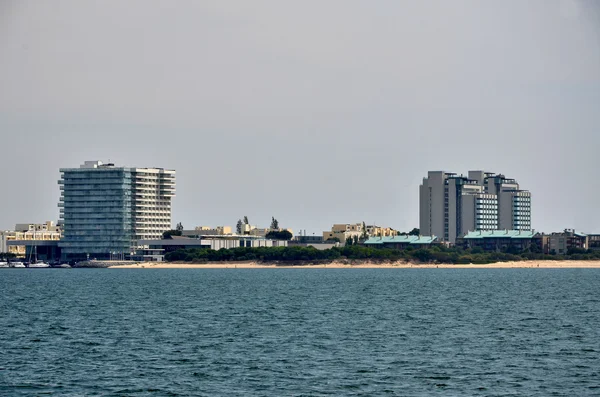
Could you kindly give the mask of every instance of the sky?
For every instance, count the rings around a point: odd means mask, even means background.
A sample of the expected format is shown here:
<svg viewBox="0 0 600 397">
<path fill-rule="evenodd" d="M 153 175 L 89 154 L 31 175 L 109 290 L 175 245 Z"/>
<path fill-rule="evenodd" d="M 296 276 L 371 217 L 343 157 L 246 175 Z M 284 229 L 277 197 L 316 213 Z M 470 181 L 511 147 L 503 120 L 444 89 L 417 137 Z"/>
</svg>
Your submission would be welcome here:
<svg viewBox="0 0 600 397">
<path fill-rule="evenodd" d="M 267 227 L 273 215 L 283 227 L 319 234 L 335 223 L 367 222 L 407 231 L 418 226 L 418 187 L 429 169 L 465 173 L 476 170 L 504 173 L 532 192 L 532 221 L 534 229 L 549 232 L 570 228 L 589 233 L 600 233 L 600 184 L 597 174 L 600 162 L 600 3 L 593 0 L 414 1 L 378 0 L 229 1 L 77 0 L 1 0 L 0 5 L 0 146 L 3 169 L 0 199 L 0 229 L 12 229 L 16 223 L 58 220 L 59 168 L 77 167 L 87 160 L 110 161 L 122 166 L 167 168 L 177 170 L 177 195 L 173 202 L 173 223 L 181 222 L 186 229 L 201 225 L 231 225 L 246 214 L 252 224 Z"/>
</svg>

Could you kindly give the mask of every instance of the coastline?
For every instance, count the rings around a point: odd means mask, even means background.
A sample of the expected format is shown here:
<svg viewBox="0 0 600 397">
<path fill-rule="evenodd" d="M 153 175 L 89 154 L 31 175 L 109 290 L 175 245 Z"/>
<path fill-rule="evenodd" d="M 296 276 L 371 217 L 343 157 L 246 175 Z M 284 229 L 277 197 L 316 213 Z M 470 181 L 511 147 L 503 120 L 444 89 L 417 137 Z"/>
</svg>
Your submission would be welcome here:
<svg viewBox="0 0 600 397">
<path fill-rule="evenodd" d="M 268 264 L 260 263 L 255 261 L 233 262 L 192 263 L 172 262 L 148 262 L 114 266 L 109 266 L 110 269 L 196 269 L 200 268 L 209 269 L 271 269 L 280 268 L 313 269 L 331 268 L 338 269 L 354 269 L 361 268 L 365 269 L 388 268 L 395 268 L 406 269 L 410 268 L 419 269 L 433 268 L 448 269 L 499 268 L 600 268 L 600 261 L 568 261 L 564 260 L 560 261 L 554 261 L 547 260 L 543 261 L 531 261 L 499 262 L 487 264 L 423 264 L 404 262 L 377 263 L 365 261 L 351 264 L 343 262 L 336 262 L 317 264 L 293 265 Z"/>
</svg>

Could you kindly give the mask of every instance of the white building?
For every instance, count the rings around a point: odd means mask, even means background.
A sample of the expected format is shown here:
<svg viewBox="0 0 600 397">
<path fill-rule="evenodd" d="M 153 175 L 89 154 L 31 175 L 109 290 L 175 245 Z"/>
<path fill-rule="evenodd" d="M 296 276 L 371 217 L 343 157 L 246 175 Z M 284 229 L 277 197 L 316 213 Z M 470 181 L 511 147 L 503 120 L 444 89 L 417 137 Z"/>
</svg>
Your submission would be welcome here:
<svg viewBox="0 0 600 397">
<path fill-rule="evenodd" d="M 4 231 L 0 232 L 0 253 L 11 253 L 21 257 L 25 256 L 26 252 L 26 245 L 9 245 L 9 241 L 17 242 L 18 241 L 24 242 L 39 241 L 58 241 L 61 237 L 61 229 L 51 221 L 48 221 L 40 224 L 28 223 L 15 225 L 15 229 L 11 231 Z"/>
<path fill-rule="evenodd" d="M 84 259 L 91 257 L 106 259 L 115 255 L 129 255 L 136 250 L 136 240 L 161 238 L 163 232 L 171 229 L 171 201 L 175 194 L 175 171 L 158 168 L 137 168 L 117 167 L 113 164 L 105 164 L 99 161 L 87 161 L 78 168 L 65 168 L 60 170 L 62 176 L 59 181 L 61 196 L 59 205 L 64 224 L 64 237 L 59 244 L 64 259 Z"/>
</svg>

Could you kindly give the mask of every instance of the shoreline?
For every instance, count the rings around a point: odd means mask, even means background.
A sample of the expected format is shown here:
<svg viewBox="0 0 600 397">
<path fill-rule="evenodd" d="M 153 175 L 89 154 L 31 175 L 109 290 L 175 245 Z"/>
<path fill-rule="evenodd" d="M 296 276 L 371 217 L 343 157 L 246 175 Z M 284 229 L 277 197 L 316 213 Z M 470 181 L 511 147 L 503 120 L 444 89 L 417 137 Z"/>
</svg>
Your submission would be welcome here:
<svg viewBox="0 0 600 397">
<path fill-rule="evenodd" d="M 422 264 L 406 262 L 375 263 L 366 261 L 352 264 L 343 262 L 336 262 L 316 264 L 292 265 L 270 264 L 261 263 L 253 261 L 235 262 L 186 263 L 178 262 L 148 262 L 114 266 L 108 266 L 109 269 L 228 269 L 276 269 L 283 268 L 306 269 L 321 269 L 325 268 L 340 269 L 385 269 L 389 268 L 406 269 L 425 269 L 429 268 L 452 269 L 497 268 L 552 268 L 556 269 L 567 268 L 600 268 L 600 260 L 594 261 L 568 261 L 564 260 L 556 261 L 544 260 L 546 261 L 531 261 L 499 262 L 487 264 Z"/>
</svg>

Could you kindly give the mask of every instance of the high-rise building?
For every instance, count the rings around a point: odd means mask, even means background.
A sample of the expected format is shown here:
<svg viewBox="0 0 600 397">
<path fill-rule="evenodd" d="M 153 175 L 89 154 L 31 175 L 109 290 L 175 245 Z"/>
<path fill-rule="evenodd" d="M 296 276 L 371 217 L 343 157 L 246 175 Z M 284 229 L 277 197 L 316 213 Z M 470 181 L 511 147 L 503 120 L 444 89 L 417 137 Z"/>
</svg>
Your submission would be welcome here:
<svg viewBox="0 0 600 397">
<path fill-rule="evenodd" d="M 163 232 L 171 229 L 171 200 L 175 193 L 175 171 L 158 168 L 135 168 L 117 167 L 113 164 L 104 164 L 98 161 L 87 161 L 78 168 L 68 168 L 60 169 L 62 177 L 59 181 L 61 192 L 59 207 L 63 221 L 63 238 L 59 244 L 64 259 L 76 259 L 95 258 L 102 259 L 127 257 L 135 251 L 138 240 L 147 240 L 160 238 Z"/>
<path fill-rule="evenodd" d="M 442 171 L 430 171 L 420 187 L 420 228 L 421 234 L 438 236 L 441 240 L 454 243 L 457 238 L 471 231 L 504 229 L 509 230 L 531 230 L 531 193 L 520 189 L 518 183 L 513 179 L 507 178 L 503 175 L 481 171 L 469 171 L 468 176 L 459 175 Z"/>
</svg>

